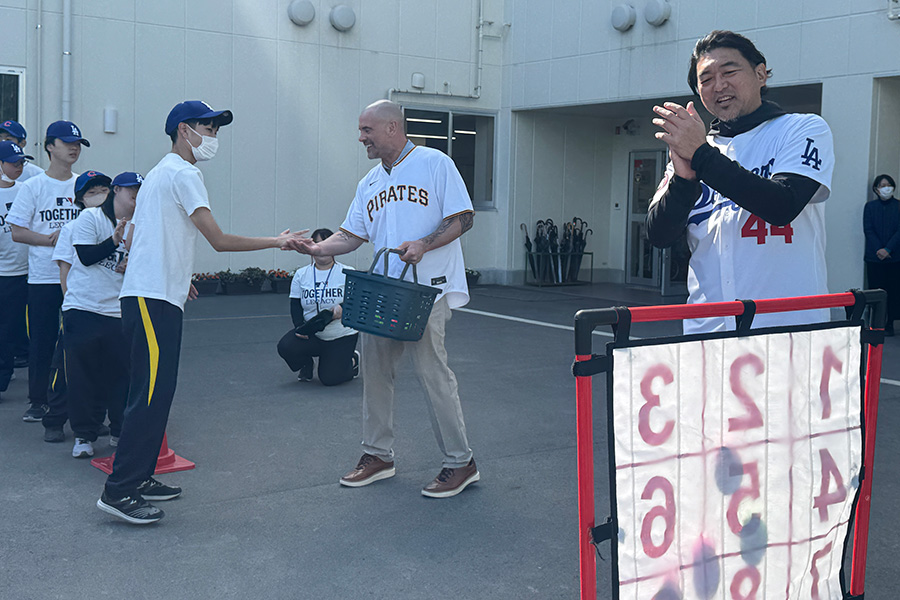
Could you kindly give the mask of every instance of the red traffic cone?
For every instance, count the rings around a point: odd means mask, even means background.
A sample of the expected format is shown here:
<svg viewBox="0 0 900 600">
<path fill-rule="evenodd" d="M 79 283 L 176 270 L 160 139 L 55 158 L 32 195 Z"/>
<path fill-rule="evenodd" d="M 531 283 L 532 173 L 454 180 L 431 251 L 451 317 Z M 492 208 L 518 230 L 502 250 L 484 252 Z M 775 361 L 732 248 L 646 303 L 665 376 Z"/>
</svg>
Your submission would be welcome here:
<svg viewBox="0 0 900 600">
<path fill-rule="evenodd" d="M 178 455 L 168 447 L 167 440 L 167 435 L 164 434 L 154 474 L 162 474 L 193 469 L 196 464 Z M 115 454 L 111 455 L 113 456 L 91 459 L 91 465 L 108 474 L 112 473 Z"/>
</svg>

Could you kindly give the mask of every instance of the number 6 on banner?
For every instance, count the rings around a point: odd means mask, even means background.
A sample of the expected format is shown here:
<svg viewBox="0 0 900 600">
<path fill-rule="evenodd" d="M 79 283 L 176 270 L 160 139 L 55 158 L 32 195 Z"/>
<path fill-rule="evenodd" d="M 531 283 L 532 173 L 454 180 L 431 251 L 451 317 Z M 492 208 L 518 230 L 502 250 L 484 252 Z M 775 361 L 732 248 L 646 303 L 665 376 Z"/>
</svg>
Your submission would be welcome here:
<svg viewBox="0 0 900 600">
<path fill-rule="evenodd" d="M 643 520 L 641 530 L 641 540 L 644 552 L 651 558 L 657 558 L 665 554 L 673 541 L 676 512 L 673 486 L 668 480 L 660 476 L 655 476 L 650 479 L 644 489 L 641 498 L 645 500 L 651 499 L 657 490 L 662 490 L 665 497 L 665 506 L 657 506 L 648 511 Z M 652 527 L 654 520 L 659 517 L 663 517 L 665 524 L 665 528 L 662 543 L 658 546 L 654 544 L 652 537 Z"/>
</svg>

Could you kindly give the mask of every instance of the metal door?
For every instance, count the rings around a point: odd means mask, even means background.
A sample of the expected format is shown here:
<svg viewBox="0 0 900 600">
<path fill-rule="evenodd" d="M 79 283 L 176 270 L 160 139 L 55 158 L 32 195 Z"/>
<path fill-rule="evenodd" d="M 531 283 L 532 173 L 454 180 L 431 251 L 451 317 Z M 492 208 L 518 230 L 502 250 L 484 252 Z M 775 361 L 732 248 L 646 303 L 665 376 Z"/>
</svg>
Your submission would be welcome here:
<svg viewBox="0 0 900 600">
<path fill-rule="evenodd" d="M 646 233 L 646 218 L 649 206 L 665 167 L 665 151 L 642 151 L 629 153 L 628 213 L 626 243 L 626 283 L 659 288 L 661 281 L 661 253 L 649 243 Z"/>
</svg>

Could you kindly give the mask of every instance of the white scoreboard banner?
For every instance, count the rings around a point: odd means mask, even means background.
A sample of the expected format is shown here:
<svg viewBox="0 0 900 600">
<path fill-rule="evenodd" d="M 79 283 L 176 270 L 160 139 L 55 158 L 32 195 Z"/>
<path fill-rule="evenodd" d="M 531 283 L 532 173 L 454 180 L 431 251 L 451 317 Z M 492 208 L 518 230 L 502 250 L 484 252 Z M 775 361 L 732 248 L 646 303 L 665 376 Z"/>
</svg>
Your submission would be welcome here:
<svg viewBox="0 0 900 600">
<path fill-rule="evenodd" d="M 619 598 L 631 600 L 735 600 L 767 599 L 840 600 L 843 596 L 839 574 L 862 463 L 860 356 L 859 326 L 619 348 L 613 349 L 613 413 Z"/>
</svg>

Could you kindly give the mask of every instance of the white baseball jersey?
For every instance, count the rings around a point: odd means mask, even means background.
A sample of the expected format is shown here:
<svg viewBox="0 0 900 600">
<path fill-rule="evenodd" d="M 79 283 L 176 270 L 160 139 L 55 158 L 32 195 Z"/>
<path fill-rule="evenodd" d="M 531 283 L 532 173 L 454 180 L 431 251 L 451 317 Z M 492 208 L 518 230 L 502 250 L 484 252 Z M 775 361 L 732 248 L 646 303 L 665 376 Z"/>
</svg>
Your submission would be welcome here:
<svg viewBox="0 0 900 600">
<path fill-rule="evenodd" d="M 22 183 L 15 202 L 7 217 L 9 223 L 26 228 L 36 233 L 48 235 L 58 231 L 68 223 L 77 217 L 79 209 L 74 203 L 74 186 L 77 174 L 73 174 L 70 179 L 64 181 L 56 180 L 42 173 Z M 53 247 L 29 245 L 28 284 L 59 284 L 59 271 L 57 265 L 52 261 Z"/>
<path fill-rule="evenodd" d="M 787 114 L 764 122 L 751 130 L 733 137 L 709 136 L 706 141 L 746 169 L 765 178 L 788 173 L 806 176 L 822 185 L 800 214 L 789 225 L 778 227 L 769 224 L 703 183 L 701 195 L 690 212 L 687 228 L 687 239 L 691 254 L 688 276 L 689 303 L 700 303 L 813 295 L 828 293 L 826 278 L 824 201 L 829 197 L 834 161 L 832 134 L 827 124 L 820 116 L 809 114 Z M 754 318 L 753 328 L 829 321 L 829 309 L 759 315 Z M 734 317 L 684 320 L 685 334 L 735 329 Z M 659 201 L 675 171 L 670 162 L 663 182 L 652 201 Z"/>
<path fill-rule="evenodd" d="M 0 188 L 0 276 L 6 277 L 26 275 L 28 271 L 28 246 L 12 241 L 11 227 L 6 218 L 9 211 L 12 207 L 20 186 L 18 183 L 8 188 Z"/>
<path fill-rule="evenodd" d="M 395 248 L 404 242 L 418 240 L 436 231 L 443 219 L 474 210 L 463 180 L 450 157 L 436 149 L 408 144 L 389 174 L 380 162 L 359 182 L 356 194 L 341 229 L 361 239 L 372 242 L 376 249 Z M 437 299 L 446 295 L 450 308 L 464 306 L 469 299 L 460 239 L 456 238 L 449 244 L 426 253 L 416 268 L 419 283 L 442 289 Z M 389 274 L 397 278 L 405 265 L 395 254 L 389 258 Z M 412 281 L 411 268 L 405 279 Z"/>
<path fill-rule="evenodd" d="M 196 244 L 199 232 L 190 217 L 199 208 L 209 208 L 209 202 L 201 171 L 175 153 L 168 153 L 145 177 L 137 198 L 133 219 L 134 229 L 128 262 L 120 297 L 141 297 L 163 300 L 183 310 L 189 292 Z"/>
</svg>

